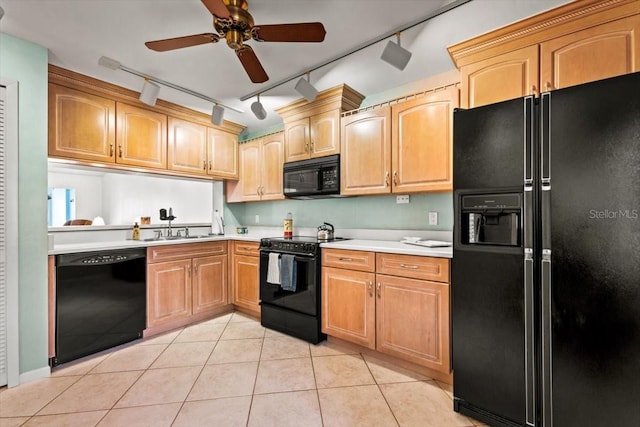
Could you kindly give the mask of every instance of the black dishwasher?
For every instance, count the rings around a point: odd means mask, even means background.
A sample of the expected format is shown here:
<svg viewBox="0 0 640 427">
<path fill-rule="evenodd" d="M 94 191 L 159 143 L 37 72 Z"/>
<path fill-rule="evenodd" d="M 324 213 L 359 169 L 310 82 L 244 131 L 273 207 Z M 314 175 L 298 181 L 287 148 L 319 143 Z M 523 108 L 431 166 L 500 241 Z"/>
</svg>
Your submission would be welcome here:
<svg viewBox="0 0 640 427">
<path fill-rule="evenodd" d="M 56 354 L 51 361 L 53 366 L 107 349 L 142 337 L 142 333 L 146 326 L 146 248 L 129 249 L 56 255 Z"/>
</svg>

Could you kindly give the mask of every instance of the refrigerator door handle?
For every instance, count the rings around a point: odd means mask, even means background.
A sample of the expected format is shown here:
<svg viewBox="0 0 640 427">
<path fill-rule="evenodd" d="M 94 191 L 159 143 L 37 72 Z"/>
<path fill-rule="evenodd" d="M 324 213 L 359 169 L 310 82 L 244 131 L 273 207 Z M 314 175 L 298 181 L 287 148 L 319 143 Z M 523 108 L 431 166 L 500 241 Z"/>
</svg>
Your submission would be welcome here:
<svg viewBox="0 0 640 427">
<path fill-rule="evenodd" d="M 551 356 L 552 352 L 552 308 L 551 285 L 551 269 L 552 265 L 551 258 L 551 250 L 547 249 L 543 249 L 541 266 L 542 286 L 541 292 L 542 306 L 542 324 L 541 333 L 542 357 L 542 425 L 546 427 L 553 427 L 552 388 L 552 360 Z"/>
<path fill-rule="evenodd" d="M 526 388 L 525 392 L 526 400 L 526 425 L 535 427 L 536 409 L 536 384 L 535 337 L 534 326 L 535 322 L 534 299 L 534 290 L 533 281 L 534 269 L 533 250 L 526 247 L 525 252 L 524 277 L 525 313 L 525 384 Z"/>
<path fill-rule="evenodd" d="M 523 137 L 524 147 L 524 186 L 533 185 L 533 173 L 534 169 L 533 162 L 534 157 L 533 153 L 534 129 L 534 118 L 533 103 L 534 101 L 533 96 L 528 96 L 524 98 L 524 133 Z"/>
<path fill-rule="evenodd" d="M 550 123 L 551 119 L 551 92 L 542 93 L 541 99 L 540 126 L 540 136 L 541 148 L 540 153 L 541 159 L 540 166 L 541 168 L 540 173 L 542 185 L 551 185 L 551 175 L 550 171 L 551 165 L 551 151 L 551 127 Z"/>
</svg>

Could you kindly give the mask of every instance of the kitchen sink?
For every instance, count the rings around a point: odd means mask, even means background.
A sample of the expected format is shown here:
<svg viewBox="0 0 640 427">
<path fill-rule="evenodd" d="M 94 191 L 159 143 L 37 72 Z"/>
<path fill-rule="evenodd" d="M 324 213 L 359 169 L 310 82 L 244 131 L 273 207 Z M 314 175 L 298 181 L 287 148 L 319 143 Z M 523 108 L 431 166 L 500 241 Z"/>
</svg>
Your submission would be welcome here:
<svg viewBox="0 0 640 427">
<path fill-rule="evenodd" d="M 163 236 L 158 238 L 159 237 L 146 238 L 142 240 L 144 241 L 163 241 L 184 240 L 198 239 L 210 237 L 209 235 L 191 235 L 189 236 L 173 236 L 167 237 Z"/>
</svg>

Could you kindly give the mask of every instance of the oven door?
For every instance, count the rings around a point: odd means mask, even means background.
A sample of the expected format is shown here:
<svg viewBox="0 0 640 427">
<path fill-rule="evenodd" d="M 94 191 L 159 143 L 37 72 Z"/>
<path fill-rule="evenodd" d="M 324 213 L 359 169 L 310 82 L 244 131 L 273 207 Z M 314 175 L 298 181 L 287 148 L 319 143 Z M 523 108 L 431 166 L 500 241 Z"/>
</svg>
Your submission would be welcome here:
<svg viewBox="0 0 640 427">
<path fill-rule="evenodd" d="M 298 312 L 314 316 L 319 315 L 319 270 L 317 264 L 318 260 L 316 256 L 308 255 L 295 254 L 296 272 L 296 292 L 283 290 L 281 286 L 272 284 L 267 282 L 267 276 L 269 255 L 270 251 L 261 250 L 260 255 L 260 296 L 262 304 L 268 304 L 297 311 Z M 282 251 L 278 253 L 288 253 Z"/>
</svg>

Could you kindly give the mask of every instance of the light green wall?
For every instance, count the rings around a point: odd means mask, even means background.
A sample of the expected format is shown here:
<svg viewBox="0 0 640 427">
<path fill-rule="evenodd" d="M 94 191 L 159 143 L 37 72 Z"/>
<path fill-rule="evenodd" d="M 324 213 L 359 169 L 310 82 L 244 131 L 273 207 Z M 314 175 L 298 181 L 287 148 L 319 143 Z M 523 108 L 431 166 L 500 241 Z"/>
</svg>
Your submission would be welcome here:
<svg viewBox="0 0 640 427">
<path fill-rule="evenodd" d="M 43 47 L 0 33 L 0 77 L 18 81 L 19 105 L 19 162 L 18 167 L 19 213 L 19 306 L 20 374 L 44 368 L 48 366 L 47 329 L 48 306 L 47 301 L 47 223 L 46 219 L 47 169 L 47 77 L 48 51 Z"/>
<path fill-rule="evenodd" d="M 242 225 L 249 227 L 256 225 L 254 216 L 259 215 L 259 226 L 280 226 L 288 211 L 293 213 L 294 227 L 316 227 L 326 221 L 332 224 L 337 228 L 419 230 L 450 231 L 453 227 L 453 200 L 452 193 L 410 195 L 410 204 L 396 204 L 396 196 L 366 196 L 331 199 L 299 200 L 288 200 L 269 202 L 230 203 L 225 205 L 225 221 L 232 226 Z M 428 225 L 428 211 L 437 211 L 439 215 L 439 225 Z"/>
</svg>

